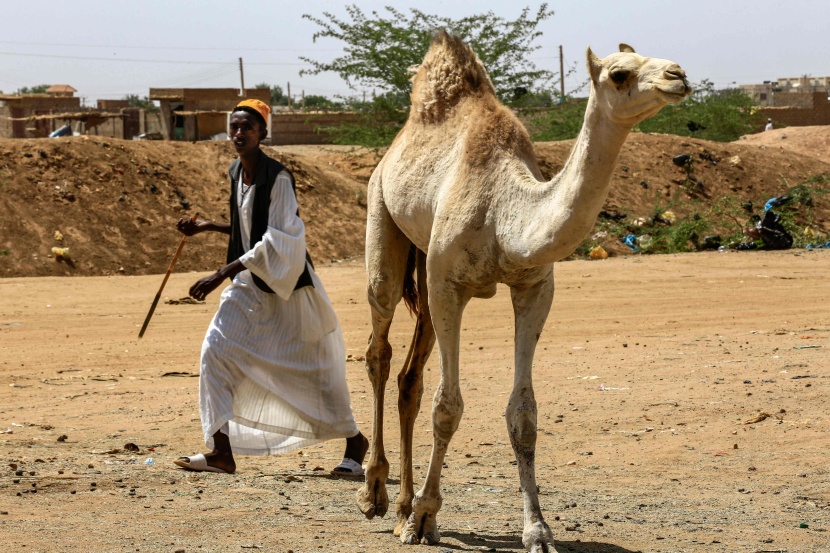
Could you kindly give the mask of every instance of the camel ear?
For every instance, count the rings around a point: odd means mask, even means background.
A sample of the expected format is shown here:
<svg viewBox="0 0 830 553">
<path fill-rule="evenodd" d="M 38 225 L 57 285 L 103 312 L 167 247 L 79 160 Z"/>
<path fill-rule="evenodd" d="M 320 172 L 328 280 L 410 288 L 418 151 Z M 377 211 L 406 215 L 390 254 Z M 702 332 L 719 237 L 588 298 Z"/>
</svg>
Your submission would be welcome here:
<svg viewBox="0 0 830 553">
<path fill-rule="evenodd" d="M 586 64 L 591 78 L 594 83 L 597 83 L 602 69 L 602 64 L 600 59 L 594 54 L 589 46 L 586 53 Z"/>
<path fill-rule="evenodd" d="M 620 52 L 627 53 L 636 53 L 634 49 L 634 48 L 629 45 L 624 43 L 620 43 L 619 46 Z"/>
</svg>

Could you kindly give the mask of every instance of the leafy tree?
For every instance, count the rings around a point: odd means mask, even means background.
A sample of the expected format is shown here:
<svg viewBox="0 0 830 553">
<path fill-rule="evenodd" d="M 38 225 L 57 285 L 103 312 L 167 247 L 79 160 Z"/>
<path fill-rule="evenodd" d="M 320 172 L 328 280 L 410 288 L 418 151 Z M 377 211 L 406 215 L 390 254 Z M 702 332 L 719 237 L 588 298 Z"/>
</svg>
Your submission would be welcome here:
<svg viewBox="0 0 830 553">
<path fill-rule="evenodd" d="M 508 21 L 490 12 L 457 20 L 431 15 L 412 8 L 407 14 L 387 5 L 383 14 L 374 11 L 368 16 L 356 5 L 346 5 L 348 19 L 340 19 L 326 11 L 321 19 L 308 14 L 302 16 L 319 25 L 320 29 L 312 39 L 333 38 L 345 42 L 345 54 L 327 63 L 302 57 L 312 68 L 302 70 L 301 74 L 317 74 L 329 71 L 339 74 L 353 90 L 359 87 L 373 90 L 372 100 L 368 101 L 347 100 L 347 105 L 361 116 L 359 122 L 320 130 L 328 132 L 336 143 L 381 147 L 389 144 L 405 122 L 409 105 L 411 67 L 421 63 L 436 29 L 445 28 L 457 34 L 474 49 L 484 64 L 502 101 L 509 104 L 518 89 L 530 90 L 549 83 L 553 75 L 550 71 L 538 69 L 529 59 L 530 55 L 541 47 L 532 44 L 542 34 L 537 29 L 538 23 L 554 15 L 545 2 L 534 14 L 526 7 L 515 21 Z"/>
<path fill-rule="evenodd" d="M 313 68 L 301 70 L 301 74 L 317 74 L 329 71 L 339 74 L 351 88 L 361 87 L 402 94 L 407 100 L 410 87 L 410 67 L 420 64 L 428 48 L 432 34 L 436 29 L 445 28 L 455 33 L 474 49 L 486 67 L 501 99 L 507 102 L 517 87 L 529 88 L 535 84 L 548 82 L 554 76 L 550 71 L 537 69 L 528 56 L 541 47 L 532 43 L 543 33 L 536 28 L 540 22 L 552 16 L 553 12 L 544 2 L 532 17 L 529 8 L 525 8 L 516 20 L 509 21 L 490 12 L 466 17 L 457 20 L 428 14 L 413 8 L 408 15 L 390 6 L 385 7 L 386 18 L 374 10 L 369 18 L 356 4 L 346 6 L 350 20 L 340 19 L 326 11 L 322 19 L 308 14 L 302 16 L 321 26 L 312 39 L 333 38 L 346 43 L 345 54 L 328 63 L 300 57 Z"/>
<path fill-rule="evenodd" d="M 753 99 L 740 89 L 715 90 L 713 83 L 707 79 L 695 86 L 695 92 L 688 98 L 679 104 L 666 106 L 655 116 L 639 124 L 635 130 L 695 137 L 708 140 L 726 142 L 736 140 L 741 136 L 754 131 L 757 117 L 755 112 Z"/>
<path fill-rule="evenodd" d="M 128 102 L 130 107 L 137 108 L 145 109 L 149 112 L 159 112 L 159 107 L 145 95 L 143 98 L 136 94 L 130 94 L 124 97 Z"/>
<path fill-rule="evenodd" d="M 42 84 L 29 87 L 23 87 L 18 90 L 18 94 L 40 94 L 45 93 L 47 89 L 52 85 L 49 84 Z"/>
<path fill-rule="evenodd" d="M 333 101 L 326 97 L 321 95 L 306 95 L 304 98 L 304 104 L 306 109 L 319 110 L 331 110 L 342 109 L 342 104 L 338 102 Z"/>
<path fill-rule="evenodd" d="M 281 86 L 277 85 L 272 85 L 263 82 L 255 85 L 255 88 L 260 89 L 269 89 L 271 97 L 270 105 L 274 106 L 279 105 L 288 105 L 288 98 L 285 94 Z"/>
</svg>

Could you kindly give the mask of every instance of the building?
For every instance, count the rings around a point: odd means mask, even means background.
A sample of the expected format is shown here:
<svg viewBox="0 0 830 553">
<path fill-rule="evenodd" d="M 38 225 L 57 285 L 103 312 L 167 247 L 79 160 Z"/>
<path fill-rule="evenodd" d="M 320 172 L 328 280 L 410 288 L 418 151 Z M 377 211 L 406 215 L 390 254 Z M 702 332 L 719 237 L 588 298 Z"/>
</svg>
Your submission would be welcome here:
<svg viewBox="0 0 830 553">
<path fill-rule="evenodd" d="M 22 138 L 45 137 L 57 128 L 64 125 L 67 121 L 59 117 L 60 114 L 73 114 L 81 111 L 80 98 L 65 94 L 53 95 L 45 94 L 0 94 L 0 138 Z"/>
<path fill-rule="evenodd" d="M 740 89 L 753 97 L 759 106 L 780 107 L 803 105 L 812 102 L 810 95 L 815 92 L 823 92 L 830 96 L 830 77 L 818 77 L 802 76 L 781 78 L 775 81 L 765 81 L 759 84 L 740 85 Z"/>
<path fill-rule="evenodd" d="M 228 116 L 236 104 L 244 98 L 257 99 L 270 105 L 270 90 L 265 88 L 246 89 L 241 97 L 239 89 L 211 89 L 207 88 L 191 89 L 150 88 L 149 99 L 160 103 L 162 117 L 162 133 L 167 139 L 192 141 L 209 139 L 227 132 Z"/>
</svg>

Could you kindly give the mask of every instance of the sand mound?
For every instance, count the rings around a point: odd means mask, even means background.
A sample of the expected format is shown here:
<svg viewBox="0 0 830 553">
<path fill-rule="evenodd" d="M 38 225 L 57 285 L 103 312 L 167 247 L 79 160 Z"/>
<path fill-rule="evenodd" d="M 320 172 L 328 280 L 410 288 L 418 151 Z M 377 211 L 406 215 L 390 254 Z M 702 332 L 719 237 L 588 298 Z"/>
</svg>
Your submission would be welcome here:
<svg viewBox="0 0 830 553">
<path fill-rule="evenodd" d="M 226 168 L 235 155 L 229 143 L 185 143 L 124 141 L 94 137 L 52 139 L 0 140 L 0 276 L 157 274 L 165 272 L 181 236 L 175 230 L 175 221 L 198 211 L 205 219 L 228 220 Z M 711 201 L 728 195 L 760 204 L 812 176 L 830 172 L 828 127 L 770 131 L 731 143 L 718 143 L 675 136 L 633 133 L 628 139 L 617 163 L 605 209 L 627 213 L 628 221 L 653 215 L 657 209 L 669 207 L 680 217 L 696 208 L 690 200 Z M 291 146 L 268 149 L 295 173 L 301 214 L 306 223 L 310 253 L 317 263 L 363 256 L 365 228 L 365 186 L 379 156 L 367 150 L 327 146 Z M 220 236 L 201 235 L 188 242 L 178 263 L 177 272 L 213 270 L 224 264 L 225 240 Z M 573 141 L 537 143 L 537 152 L 547 177 L 562 168 Z M 682 186 L 686 173 L 671 162 L 674 155 L 688 153 L 694 158 L 694 174 L 701 184 L 691 197 Z M 816 230 L 830 232 L 830 211 L 824 198 L 813 207 Z M 55 256 L 52 248 L 69 248 L 69 257 Z M 629 252 L 615 241 L 613 254 Z"/>
</svg>

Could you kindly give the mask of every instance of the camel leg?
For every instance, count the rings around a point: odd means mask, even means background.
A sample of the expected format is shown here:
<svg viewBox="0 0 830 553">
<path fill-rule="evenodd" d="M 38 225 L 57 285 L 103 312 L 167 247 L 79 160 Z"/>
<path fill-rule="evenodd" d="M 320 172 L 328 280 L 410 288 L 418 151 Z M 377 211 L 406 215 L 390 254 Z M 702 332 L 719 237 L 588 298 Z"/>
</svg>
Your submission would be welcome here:
<svg viewBox="0 0 830 553">
<path fill-rule="evenodd" d="M 389 502 L 386 487 L 389 469 L 383 442 L 383 419 L 385 387 L 389 376 L 392 351 L 388 336 L 395 309 L 402 297 L 404 277 L 411 243 L 394 223 L 384 205 L 380 193 L 380 180 L 373 178 L 369 186 L 369 204 L 367 220 L 366 259 L 368 283 L 367 293 L 371 311 L 372 331 L 366 353 L 366 369 L 373 388 L 373 426 L 370 457 L 368 461 L 364 485 L 357 491 L 356 498 L 360 510 L 369 519 L 386 514 Z"/>
<path fill-rule="evenodd" d="M 400 534 L 401 542 L 407 544 L 437 544 L 440 540 L 436 517 L 441 507 L 440 481 L 442 465 L 451 439 L 458 427 L 463 411 L 463 402 L 460 391 L 459 376 L 460 327 L 462 315 L 470 296 L 457 286 L 429 275 L 430 284 L 429 301 L 435 333 L 439 346 L 441 373 L 441 381 L 434 395 L 432 412 L 433 428 L 433 447 L 427 477 L 423 486 L 413 498 L 412 511 Z"/>
<path fill-rule="evenodd" d="M 401 474 L 400 491 L 396 504 L 397 522 L 393 535 L 399 535 L 412 510 L 412 503 L 414 496 L 413 465 L 413 428 L 420 408 L 423 391 L 423 370 L 435 342 L 435 335 L 429 312 L 425 262 L 425 255 L 419 250 L 416 255 L 419 300 L 418 305 L 419 309 L 416 326 L 406 362 L 397 379 L 399 391 L 398 405 L 401 429 Z"/>
<path fill-rule="evenodd" d="M 529 288 L 510 288 L 515 318 L 515 362 L 514 385 L 506 411 L 506 421 L 511 442 L 517 462 L 524 507 L 523 543 L 527 551 L 535 553 L 546 553 L 554 551 L 552 532 L 544 520 L 538 498 L 538 491 L 535 474 L 535 450 L 537 435 L 537 409 L 532 380 L 532 366 L 536 346 L 552 304 L 554 287 L 552 271 L 548 278 Z"/>
</svg>

